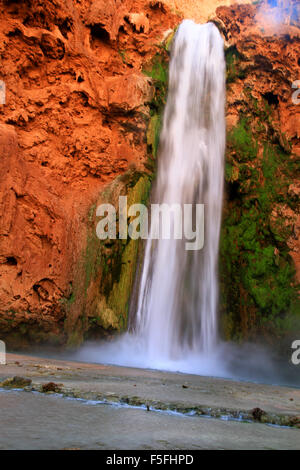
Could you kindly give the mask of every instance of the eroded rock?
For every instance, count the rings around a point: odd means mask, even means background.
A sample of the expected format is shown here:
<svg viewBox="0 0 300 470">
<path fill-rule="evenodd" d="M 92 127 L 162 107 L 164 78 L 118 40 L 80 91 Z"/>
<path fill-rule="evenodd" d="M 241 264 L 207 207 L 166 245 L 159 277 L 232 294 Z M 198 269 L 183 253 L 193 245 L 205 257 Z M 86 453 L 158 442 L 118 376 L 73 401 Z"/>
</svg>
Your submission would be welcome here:
<svg viewBox="0 0 300 470">
<path fill-rule="evenodd" d="M 0 383 L 0 387 L 7 388 L 23 388 L 31 385 L 32 381 L 31 379 L 27 379 L 23 377 L 15 376 L 16 377 L 9 378 L 5 380 Z"/>
</svg>

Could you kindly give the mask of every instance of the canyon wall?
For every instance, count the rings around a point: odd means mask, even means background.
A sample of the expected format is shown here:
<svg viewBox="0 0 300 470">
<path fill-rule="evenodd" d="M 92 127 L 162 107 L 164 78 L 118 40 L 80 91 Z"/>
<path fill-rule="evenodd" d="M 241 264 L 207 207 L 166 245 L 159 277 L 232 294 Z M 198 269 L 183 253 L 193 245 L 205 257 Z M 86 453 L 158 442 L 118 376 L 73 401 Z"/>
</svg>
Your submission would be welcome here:
<svg viewBox="0 0 300 470">
<path fill-rule="evenodd" d="M 0 107 L 0 142 L 1 188 L 0 203 L 1 225 L 0 258 L 0 336 L 11 346 L 25 345 L 33 342 L 78 343 L 94 321 L 88 321 L 91 310 L 90 299 L 96 297 L 98 288 L 90 274 L 101 269 L 90 265 L 96 261 L 91 254 L 90 221 L 103 190 L 120 175 L 125 175 L 122 192 L 130 185 L 135 187 L 139 179 L 153 173 L 147 167 L 149 156 L 146 134 L 155 87 L 143 70 L 161 48 L 165 33 L 176 25 L 181 19 L 158 2 L 109 0 L 88 1 L 56 0 L 44 2 L 37 0 L 12 1 L 6 0 L 0 2 L 0 79 L 6 84 L 6 101 Z M 104 328 L 123 329 L 126 325 L 126 312 L 120 312 L 120 320 L 113 319 L 102 321 Z M 124 286 L 128 298 L 131 284 Z M 105 306 L 106 317 L 113 314 Z M 144 193 L 138 185 L 134 192 Z M 145 181 L 146 193 L 149 182 Z M 97 308 L 94 317 L 98 318 Z"/>
<path fill-rule="evenodd" d="M 240 5 L 228 8 L 218 7 L 215 22 L 223 32 L 226 45 L 227 79 L 227 144 L 225 177 L 226 183 L 225 202 L 220 251 L 221 302 L 221 321 L 224 337 L 242 340 L 263 337 L 265 341 L 276 343 L 282 338 L 294 337 L 300 333 L 299 283 L 300 279 L 300 217 L 299 212 L 300 140 L 300 107 L 293 87 L 300 76 L 299 48 L 300 44 L 299 28 L 300 9 L 296 2 L 289 2 L 288 8 L 280 6 L 272 8 L 263 3 L 254 6 Z"/>
<path fill-rule="evenodd" d="M 6 85 L 6 104 L 0 104 L 0 206 L 1 228 L 0 254 L 0 336 L 11 348 L 42 343 L 77 345 L 85 338 L 122 331 L 127 327 L 130 295 L 133 285 L 139 247 L 134 241 L 100 242 L 96 236 L 96 207 L 101 202 L 117 202 L 118 195 L 127 195 L 129 202 L 146 202 L 155 173 L 155 163 L 161 114 L 166 94 L 168 52 L 171 31 L 186 17 L 214 21 L 225 39 L 227 66 L 227 108 L 228 146 L 226 158 L 226 189 L 220 259 L 222 327 L 227 338 L 247 338 L 258 332 L 270 332 L 292 328 L 297 314 L 295 269 L 300 277 L 299 218 L 299 106 L 292 103 L 292 82 L 300 78 L 299 61 L 299 8 L 296 3 L 272 8 L 268 5 L 235 5 L 216 8 L 221 3 L 197 2 L 167 2 L 148 0 L 80 0 L 22 1 L 0 0 L 0 78 Z M 278 25 L 278 12 L 283 15 Z"/>
</svg>

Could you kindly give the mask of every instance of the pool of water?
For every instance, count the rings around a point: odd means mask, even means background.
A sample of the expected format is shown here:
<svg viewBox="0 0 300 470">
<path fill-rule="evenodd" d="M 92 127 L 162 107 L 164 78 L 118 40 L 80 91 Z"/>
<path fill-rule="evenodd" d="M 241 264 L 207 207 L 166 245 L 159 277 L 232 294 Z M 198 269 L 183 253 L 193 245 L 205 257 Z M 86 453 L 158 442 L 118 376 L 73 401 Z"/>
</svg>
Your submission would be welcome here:
<svg viewBox="0 0 300 470">
<path fill-rule="evenodd" d="M 68 399 L 57 396 L 21 391 L 0 391 L 0 449 L 192 449 L 298 449 L 300 445 L 300 431 L 296 429 L 275 428 L 261 424 L 219 420 L 148 411 L 140 408 L 111 406 L 99 403 Z"/>
</svg>

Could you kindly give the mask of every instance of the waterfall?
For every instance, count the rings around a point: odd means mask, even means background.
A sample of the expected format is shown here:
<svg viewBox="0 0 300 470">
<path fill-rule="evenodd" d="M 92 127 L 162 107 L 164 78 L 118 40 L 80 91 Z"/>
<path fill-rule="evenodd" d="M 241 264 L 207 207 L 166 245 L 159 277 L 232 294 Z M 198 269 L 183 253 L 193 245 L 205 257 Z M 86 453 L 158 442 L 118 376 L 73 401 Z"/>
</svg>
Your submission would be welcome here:
<svg viewBox="0 0 300 470">
<path fill-rule="evenodd" d="M 214 23 L 199 25 L 190 20 L 184 20 L 178 29 L 173 44 L 169 72 L 169 90 L 163 120 L 158 158 L 158 176 L 152 196 L 152 203 L 181 204 L 204 204 L 205 230 L 203 250 L 194 251 L 185 250 L 185 240 L 147 240 L 139 290 L 138 301 L 134 334 L 142 340 L 148 356 L 153 359 L 180 359 L 188 352 L 200 352 L 208 354 L 216 347 L 218 335 L 217 308 L 218 296 L 218 283 L 217 274 L 219 237 L 221 220 L 224 164 L 225 132 L 225 80 L 224 43 Z"/>
<path fill-rule="evenodd" d="M 152 190 L 151 203 L 162 205 L 204 204 L 204 244 L 201 250 L 187 250 L 185 239 L 147 239 L 143 262 L 136 279 L 136 287 L 132 301 L 129 331 L 114 340 L 87 344 L 74 356 L 75 360 L 155 369 L 255 381 L 266 383 L 298 384 L 298 380 L 268 349 L 257 344 L 238 345 L 218 339 L 218 251 L 222 204 L 225 138 L 225 69 L 223 40 L 214 24 L 196 25 L 193 21 L 185 20 L 180 26 L 173 41 L 169 71 L 169 90 L 164 115 L 159 147 L 157 179 Z M 151 217 L 151 232 L 157 232 L 158 219 Z"/>
<path fill-rule="evenodd" d="M 134 311 L 131 311 L 131 326 L 129 331 L 114 341 L 101 343 L 95 347 L 88 345 L 80 351 L 76 359 L 114 364 L 224 376 L 229 375 L 223 363 L 223 346 L 218 340 L 217 306 L 218 302 L 218 251 L 222 204 L 225 139 L 225 76 L 224 43 L 214 23 L 199 25 L 190 20 L 184 20 L 177 30 L 172 47 L 169 71 L 169 88 L 159 145 L 157 179 L 152 191 L 151 202 L 171 205 L 204 204 L 204 247 L 200 250 L 187 250 L 185 239 L 150 239 L 146 241 L 144 258 L 140 275 L 136 282 L 138 289 Z M 151 231 L 156 229 L 152 218 Z"/>
</svg>

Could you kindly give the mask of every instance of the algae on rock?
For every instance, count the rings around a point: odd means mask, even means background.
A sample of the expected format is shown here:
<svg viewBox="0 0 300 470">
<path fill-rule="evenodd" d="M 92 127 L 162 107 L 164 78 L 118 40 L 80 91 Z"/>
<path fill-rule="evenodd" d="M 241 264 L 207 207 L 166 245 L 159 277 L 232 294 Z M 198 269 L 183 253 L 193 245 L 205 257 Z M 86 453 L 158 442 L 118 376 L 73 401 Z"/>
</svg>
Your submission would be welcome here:
<svg viewBox="0 0 300 470">
<path fill-rule="evenodd" d="M 227 339 L 243 340 L 258 335 L 278 338 L 287 334 L 296 326 L 300 332 L 300 312 L 298 300 L 298 288 L 295 279 L 295 267 L 289 252 L 288 242 L 293 230 L 293 217 L 288 218 L 289 209 L 295 208 L 295 202 L 290 196 L 288 189 L 297 172 L 297 157 L 290 152 L 272 122 L 272 110 L 262 96 L 260 102 L 252 96 L 251 90 L 244 87 L 244 104 L 237 125 L 228 132 L 225 173 L 226 187 L 226 198 L 221 232 L 220 249 L 221 319 L 224 334 Z M 277 215 L 281 212 L 282 217 Z"/>
<path fill-rule="evenodd" d="M 72 326 L 72 330 L 69 335 L 68 346 L 75 346 L 81 343 L 84 338 L 97 335 L 105 335 L 126 330 L 127 326 L 129 302 L 135 274 L 138 253 L 139 241 L 130 238 L 124 239 L 113 239 L 99 240 L 96 234 L 96 206 L 108 202 L 118 209 L 119 196 L 127 196 L 128 207 L 133 204 L 140 203 L 147 204 L 151 184 L 149 176 L 144 173 L 140 173 L 133 171 L 128 172 L 116 178 L 101 194 L 97 203 L 92 207 L 88 218 L 87 239 L 86 247 L 78 266 L 78 276 L 74 286 L 74 295 L 75 299 L 69 307 L 73 310 L 73 317 L 78 311 L 76 324 Z M 118 216 L 117 218 L 117 238 L 118 236 Z"/>
</svg>

